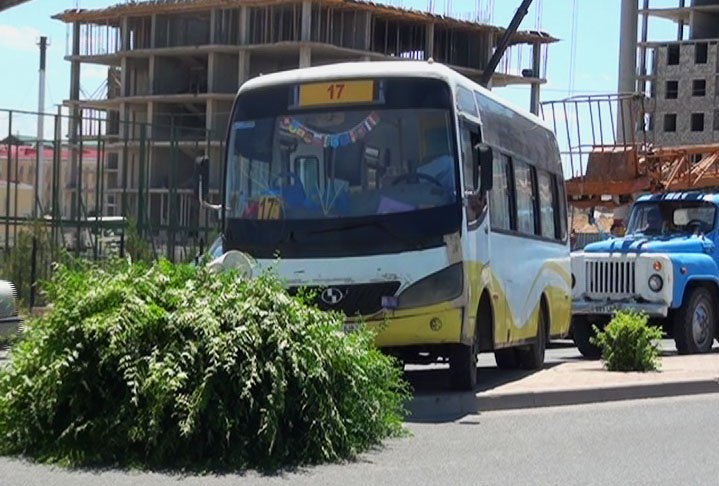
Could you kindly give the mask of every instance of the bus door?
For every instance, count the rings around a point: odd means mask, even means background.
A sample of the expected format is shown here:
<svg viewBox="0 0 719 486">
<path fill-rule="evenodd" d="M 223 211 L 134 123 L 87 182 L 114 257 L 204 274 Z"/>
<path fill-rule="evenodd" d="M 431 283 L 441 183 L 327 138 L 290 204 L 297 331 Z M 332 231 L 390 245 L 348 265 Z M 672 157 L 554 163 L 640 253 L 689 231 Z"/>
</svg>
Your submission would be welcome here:
<svg viewBox="0 0 719 486">
<path fill-rule="evenodd" d="M 475 320 L 480 296 L 483 289 L 490 285 L 489 258 L 489 229 L 488 225 L 486 197 L 478 193 L 479 187 L 479 171 L 476 146 L 481 142 L 480 127 L 475 123 L 463 118 L 460 124 L 460 136 L 463 180 L 465 221 L 463 251 L 464 249 L 465 268 L 468 273 L 470 289 L 469 301 L 471 306 L 468 310 L 470 318 Z"/>
</svg>

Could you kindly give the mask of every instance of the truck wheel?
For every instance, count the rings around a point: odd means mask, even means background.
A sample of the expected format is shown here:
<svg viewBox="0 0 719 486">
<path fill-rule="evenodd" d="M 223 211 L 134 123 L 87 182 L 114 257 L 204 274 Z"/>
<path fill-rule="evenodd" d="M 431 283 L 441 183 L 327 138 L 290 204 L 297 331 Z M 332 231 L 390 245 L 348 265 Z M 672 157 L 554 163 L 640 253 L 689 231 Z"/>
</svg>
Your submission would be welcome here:
<svg viewBox="0 0 719 486">
<path fill-rule="evenodd" d="M 677 349 L 680 354 L 691 354 L 706 353 L 711 350 L 716 326 L 716 316 L 711 294 L 706 288 L 698 287 L 685 296 L 683 304 L 676 312 L 674 318 L 674 336 Z"/>
<path fill-rule="evenodd" d="M 572 322 L 573 336 L 573 341 L 584 358 L 595 360 L 601 358 L 601 351 L 597 346 L 590 342 L 590 338 L 594 337 L 596 334 L 591 323 L 584 317 L 574 317 Z"/>
<path fill-rule="evenodd" d="M 507 348 L 503 349 L 498 349 L 494 351 L 495 359 L 498 369 L 514 369 L 518 368 L 518 357 L 516 348 Z"/>
<path fill-rule="evenodd" d="M 537 326 L 537 334 L 533 343 L 528 346 L 524 346 L 517 349 L 518 364 L 520 368 L 528 370 L 538 370 L 542 368 L 544 364 L 547 338 L 546 337 L 546 320 L 544 308 L 541 306 L 539 314 Z"/>
<path fill-rule="evenodd" d="M 476 345 L 455 344 L 451 350 L 449 358 L 449 363 L 450 385 L 452 389 L 466 391 L 473 390 L 477 382 L 477 349 Z"/>
</svg>

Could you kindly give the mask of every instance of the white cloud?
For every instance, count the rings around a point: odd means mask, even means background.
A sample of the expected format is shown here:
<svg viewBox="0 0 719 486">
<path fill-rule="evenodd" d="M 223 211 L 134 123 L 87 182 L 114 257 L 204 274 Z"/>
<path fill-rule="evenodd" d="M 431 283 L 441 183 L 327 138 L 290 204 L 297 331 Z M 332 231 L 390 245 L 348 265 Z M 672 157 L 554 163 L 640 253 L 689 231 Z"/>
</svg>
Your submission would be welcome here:
<svg viewBox="0 0 719 486">
<path fill-rule="evenodd" d="M 26 26 L 16 26 L 4 24 L 0 24 L 0 47 L 4 49 L 8 49 L 20 51 L 38 51 L 37 43 L 41 34 L 39 30 Z"/>
</svg>

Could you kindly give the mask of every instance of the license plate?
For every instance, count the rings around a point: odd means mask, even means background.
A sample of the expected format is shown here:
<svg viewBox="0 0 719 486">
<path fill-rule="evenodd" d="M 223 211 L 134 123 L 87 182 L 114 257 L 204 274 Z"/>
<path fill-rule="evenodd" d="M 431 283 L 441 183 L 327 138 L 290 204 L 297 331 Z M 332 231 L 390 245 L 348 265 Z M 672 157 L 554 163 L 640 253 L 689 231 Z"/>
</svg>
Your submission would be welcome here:
<svg viewBox="0 0 719 486">
<path fill-rule="evenodd" d="M 621 306 L 617 305 L 602 305 L 598 306 L 594 306 L 592 309 L 593 314 L 594 313 L 603 314 L 612 314 L 616 311 L 621 309 Z"/>
</svg>

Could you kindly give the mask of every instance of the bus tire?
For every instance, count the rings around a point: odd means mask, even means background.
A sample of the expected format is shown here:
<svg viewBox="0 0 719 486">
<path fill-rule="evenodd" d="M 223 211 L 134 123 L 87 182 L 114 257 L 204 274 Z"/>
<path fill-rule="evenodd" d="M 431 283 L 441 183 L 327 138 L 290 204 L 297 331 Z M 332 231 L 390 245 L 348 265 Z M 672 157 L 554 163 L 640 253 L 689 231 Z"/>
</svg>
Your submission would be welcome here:
<svg viewBox="0 0 719 486">
<path fill-rule="evenodd" d="M 685 297 L 681 307 L 674 314 L 674 336 L 677 349 L 680 354 L 697 354 L 711 352 L 716 326 L 716 315 L 711 292 L 704 287 L 695 287 Z"/>
<path fill-rule="evenodd" d="M 516 348 L 506 348 L 502 349 L 498 349 L 494 351 L 495 360 L 498 368 L 501 369 L 514 369 L 518 368 L 518 357 Z"/>
<path fill-rule="evenodd" d="M 585 317 L 574 317 L 572 322 L 573 340 L 579 351 L 585 359 L 598 360 L 601 356 L 601 349 L 594 344 L 590 342 L 590 339 L 596 335 L 596 334 L 592 325 Z"/>
<path fill-rule="evenodd" d="M 455 344 L 451 349 L 449 359 L 449 374 L 451 388 L 455 390 L 466 391 L 470 391 L 475 388 L 477 381 L 477 349 L 476 345 Z"/>
<path fill-rule="evenodd" d="M 541 370 L 544 364 L 546 350 L 547 336 L 547 319 L 544 305 L 542 304 L 540 307 L 537 325 L 537 333 L 533 343 L 527 346 L 524 346 L 517 349 L 517 355 L 519 367 L 526 370 Z"/>
</svg>

